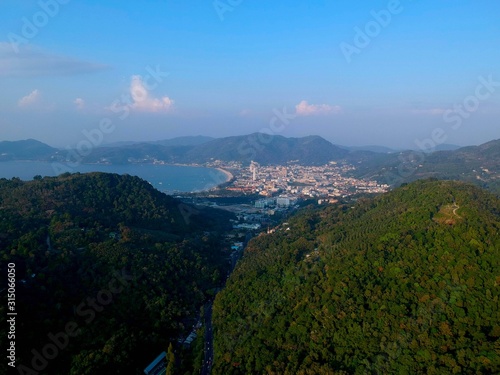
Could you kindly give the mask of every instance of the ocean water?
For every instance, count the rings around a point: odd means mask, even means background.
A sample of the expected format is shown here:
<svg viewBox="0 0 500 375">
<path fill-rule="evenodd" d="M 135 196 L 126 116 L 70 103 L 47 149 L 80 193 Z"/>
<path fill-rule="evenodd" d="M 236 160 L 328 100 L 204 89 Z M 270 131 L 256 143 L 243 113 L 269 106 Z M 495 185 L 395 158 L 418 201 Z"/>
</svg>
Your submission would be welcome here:
<svg viewBox="0 0 500 375">
<path fill-rule="evenodd" d="M 92 172 L 102 172 L 122 174 L 128 174 L 133 176 L 137 176 L 149 182 L 157 189 L 163 192 L 171 194 L 177 192 L 189 192 L 207 190 L 226 181 L 227 177 L 224 173 L 216 169 L 200 167 L 192 167 L 163 165 L 141 164 L 118 165 L 88 164 L 80 164 L 71 171 L 83 173 Z M 33 161 L 9 161 L 5 162 L 0 162 L 0 178 L 5 178 L 9 179 L 16 177 L 26 181 L 32 180 L 35 175 L 48 176 L 55 176 L 59 174 L 50 163 Z"/>
</svg>

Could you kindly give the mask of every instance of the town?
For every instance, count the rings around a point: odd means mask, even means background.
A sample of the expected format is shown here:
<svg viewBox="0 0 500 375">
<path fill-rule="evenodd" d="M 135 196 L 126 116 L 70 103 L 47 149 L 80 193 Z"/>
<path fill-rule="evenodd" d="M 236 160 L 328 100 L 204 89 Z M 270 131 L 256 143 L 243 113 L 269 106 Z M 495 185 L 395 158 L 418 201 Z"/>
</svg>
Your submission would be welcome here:
<svg viewBox="0 0 500 375">
<path fill-rule="evenodd" d="M 333 204 L 358 193 L 382 193 L 389 189 L 389 185 L 382 185 L 374 181 L 357 179 L 350 176 L 355 167 L 346 163 L 331 162 L 322 166 L 304 166 L 293 162 L 285 165 L 264 166 L 252 161 L 249 166 L 244 166 L 239 162 L 223 162 L 218 160 L 202 165 L 211 168 L 216 168 L 226 173 L 229 181 L 212 189 L 196 194 L 178 195 L 184 202 L 197 205 L 215 207 L 235 213 L 235 219 L 230 220 L 234 228 L 227 233 L 221 246 L 227 253 L 227 258 L 230 268 L 227 278 L 243 255 L 247 243 L 252 237 L 282 231 L 291 231 L 286 218 L 302 205 L 311 203 L 324 204 Z M 185 332 L 177 341 L 185 347 L 190 347 L 197 335 L 203 321 L 206 326 L 204 359 L 201 373 L 209 373 L 213 359 L 211 324 L 210 315 L 199 317 L 193 324 L 192 330 Z M 163 352 L 144 372 L 153 374 L 156 369 L 164 369 L 167 352 Z M 208 313 L 213 306 L 208 302 L 205 307 Z"/>
<path fill-rule="evenodd" d="M 241 243 L 260 233 L 273 232 L 276 225 L 290 215 L 293 211 L 306 204 L 334 204 L 341 200 L 360 193 L 371 194 L 383 193 L 389 190 L 389 185 L 381 184 L 375 181 L 353 178 L 350 173 L 356 168 L 350 164 L 333 162 L 320 166 L 304 166 L 292 161 L 285 166 L 281 165 L 264 166 L 252 161 L 249 166 L 244 167 L 240 162 L 225 162 L 217 160 L 204 164 L 205 167 L 216 168 L 225 172 L 228 176 L 229 181 L 210 190 L 192 194 L 183 194 L 175 196 L 189 204 L 219 208 L 234 213 L 236 218 L 233 222 L 233 232 L 228 234 L 228 240 L 235 254 L 242 248 Z"/>
<path fill-rule="evenodd" d="M 276 206 L 288 205 L 295 200 L 306 198 L 318 198 L 319 203 L 333 201 L 339 197 L 345 197 L 359 193 L 380 193 L 385 192 L 389 189 L 388 185 L 380 184 L 376 181 L 359 179 L 349 176 L 356 168 L 350 164 L 333 162 L 320 166 L 306 166 L 291 162 L 284 166 L 279 165 L 269 166 L 264 166 L 252 161 L 249 167 L 242 167 L 241 163 L 237 162 L 226 163 L 221 161 L 213 161 L 204 166 L 230 171 L 233 177 L 230 183 L 224 187 L 224 191 L 256 194 L 268 198 L 276 197 Z M 273 200 L 265 199 L 257 204 L 264 204 Z M 290 201 L 282 200 L 278 198 L 286 198 Z"/>
<path fill-rule="evenodd" d="M 235 214 L 237 219 L 233 224 L 236 238 L 244 237 L 246 232 L 254 234 L 270 231 L 272 227 L 302 205 L 314 203 L 319 205 L 336 203 L 340 200 L 362 193 L 369 194 L 383 193 L 389 190 L 389 185 L 380 184 L 376 181 L 352 178 L 351 173 L 356 168 L 350 164 L 333 162 L 320 166 L 305 166 L 292 161 L 285 166 L 281 165 L 264 166 L 252 161 L 249 166 L 244 167 L 240 162 L 225 162 L 218 160 L 204 164 L 205 167 L 216 168 L 227 174 L 228 181 L 209 190 L 196 193 L 176 195 L 186 203 L 204 206 L 209 206 L 226 210 Z"/>
</svg>

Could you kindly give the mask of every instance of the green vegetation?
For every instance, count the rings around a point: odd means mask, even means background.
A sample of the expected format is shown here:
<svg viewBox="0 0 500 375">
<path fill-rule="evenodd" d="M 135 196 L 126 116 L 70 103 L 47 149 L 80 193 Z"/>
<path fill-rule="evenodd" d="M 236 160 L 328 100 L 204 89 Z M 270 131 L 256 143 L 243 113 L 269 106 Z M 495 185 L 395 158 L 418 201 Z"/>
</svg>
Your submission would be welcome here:
<svg viewBox="0 0 500 375">
<path fill-rule="evenodd" d="M 442 179 L 466 181 L 487 189 L 500 195 L 500 140 L 494 140 L 478 146 L 465 147 L 451 151 L 440 151 L 427 154 L 417 151 L 407 151 L 400 153 L 386 154 L 364 153 L 360 152 L 351 154 L 347 159 L 358 168 L 352 175 L 359 177 L 363 177 L 398 186 L 403 182 L 408 182 L 431 177 Z"/>
<path fill-rule="evenodd" d="M 282 136 L 257 133 L 247 135 L 227 137 L 212 140 L 199 144 L 193 144 L 181 146 L 175 146 L 163 143 L 155 144 L 137 144 L 120 147 L 102 147 L 94 150 L 92 154 L 84 158 L 84 162 L 93 163 L 105 158 L 115 164 L 128 163 L 128 157 L 140 159 L 152 157 L 169 162 L 186 163 L 204 163 L 210 160 L 239 161 L 248 164 L 252 159 L 262 164 L 280 164 L 284 165 L 291 160 L 299 160 L 304 164 L 325 164 L 332 160 L 338 160 L 343 158 L 350 152 L 332 144 L 319 136 L 311 136 L 300 138 L 286 138 Z"/>
<path fill-rule="evenodd" d="M 44 160 L 55 154 L 58 150 L 38 141 L 31 139 L 18 141 L 0 141 L 0 161 L 21 160 L 37 160 L 42 159 Z"/>
<path fill-rule="evenodd" d="M 176 371 L 174 360 L 183 364 L 182 351 L 168 346 L 188 334 L 206 297 L 206 291 L 222 284 L 221 276 L 227 273 L 227 261 L 221 249 L 221 235 L 228 227 L 230 215 L 222 211 L 207 209 L 195 209 L 159 192 L 146 182 L 136 177 L 97 173 L 69 175 L 25 181 L 0 179 L 0 269 L 5 270 L 8 263 L 15 262 L 17 279 L 16 308 L 19 317 L 16 326 L 17 364 L 32 368 L 33 349 L 40 353 L 52 342 L 49 336 L 68 331 L 67 324 L 74 322 L 77 326 L 76 335 L 69 337 L 54 359 L 49 359 L 39 374 L 63 375 L 106 374 L 142 374 L 145 367 L 162 351 L 168 351 L 169 371 Z M 6 292 L 1 292 L 0 335 L 6 337 Z"/>
<path fill-rule="evenodd" d="M 261 236 L 251 241 L 241 262 L 230 278 L 226 288 L 215 299 L 213 316 L 215 343 L 214 374 L 479 374 L 496 374 L 500 372 L 500 201 L 496 196 L 471 185 L 456 182 L 427 180 L 412 183 L 373 199 L 359 199 L 357 204 L 305 209 L 274 234 Z"/>
</svg>

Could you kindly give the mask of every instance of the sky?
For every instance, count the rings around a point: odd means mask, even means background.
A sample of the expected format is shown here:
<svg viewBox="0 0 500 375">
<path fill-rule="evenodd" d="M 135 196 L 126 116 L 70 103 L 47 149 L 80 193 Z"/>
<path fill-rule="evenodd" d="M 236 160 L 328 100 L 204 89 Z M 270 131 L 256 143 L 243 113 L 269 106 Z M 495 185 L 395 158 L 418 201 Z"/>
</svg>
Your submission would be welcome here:
<svg viewBox="0 0 500 375">
<path fill-rule="evenodd" d="M 422 145 L 446 143 L 461 145 L 480 144 L 500 137 L 500 2 L 496 0 L 470 1 L 462 0 L 338 0 L 270 1 L 228 0 L 151 0 L 136 2 L 119 0 L 3 0 L 0 4 L 0 140 L 36 139 L 56 147 L 72 147 L 90 134 L 102 133 L 95 141 L 103 144 L 120 141 L 149 141 L 191 135 L 220 137 L 262 132 L 290 137 L 319 135 L 336 144 L 349 146 L 380 145 L 396 148 L 418 148 Z"/>
</svg>

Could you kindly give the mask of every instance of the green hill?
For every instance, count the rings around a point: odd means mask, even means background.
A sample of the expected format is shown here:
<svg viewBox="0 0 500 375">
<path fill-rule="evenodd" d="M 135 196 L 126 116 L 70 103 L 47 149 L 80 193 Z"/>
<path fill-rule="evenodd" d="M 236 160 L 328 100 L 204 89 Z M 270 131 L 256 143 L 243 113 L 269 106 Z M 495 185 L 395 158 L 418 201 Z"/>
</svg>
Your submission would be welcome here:
<svg viewBox="0 0 500 375">
<path fill-rule="evenodd" d="M 478 146 L 471 146 L 449 151 L 439 151 L 427 154 L 421 152 L 411 151 L 389 154 L 355 153 L 348 156 L 349 161 L 358 167 L 355 176 L 375 179 L 380 182 L 398 186 L 402 183 L 432 177 L 443 179 L 467 181 L 500 194 L 500 140 L 494 140 Z"/>
<path fill-rule="evenodd" d="M 317 136 L 311 136 L 299 138 L 288 138 L 277 135 L 271 135 L 260 133 L 255 133 L 250 135 L 220 138 L 203 144 L 189 151 L 186 156 L 187 160 L 197 162 L 205 162 L 212 159 L 218 159 L 226 161 L 240 161 L 247 164 L 252 160 L 265 165 L 274 164 L 279 164 L 284 165 L 289 161 L 293 160 L 298 161 L 304 165 L 317 165 L 325 164 L 333 160 L 337 160 L 348 154 L 348 151 L 335 146 L 321 137 Z"/>
<path fill-rule="evenodd" d="M 295 160 L 305 165 L 325 164 L 330 161 L 340 159 L 347 155 L 348 151 L 334 145 L 319 136 L 311 136 L 300 138 L 288 138 L 281 136 L 255 133 L 250 135 L 229 137 L 207 140 L 202 143 L 189 143 L 157 142 L 156 144 L 144 143 L 130 145 L 119 147 L 103 147 L 95 149 L 91 154 L 84 158 L 84 162 L 95 162 L 105 159 L 113 163 L 128 163 L 130 157 L 134 160 L 150 160 L 154 158 L 173 163 L 205 163 L 212 160 L 237 161 L 248 164 L 253 160 L 263 164 L 285 164 L 289 161 Z"/>
<path fill-rule="evenodd" d="M 26 140 L 16 141 L 0 141 L 0 161 L 17 160 L 35 160 L 46 159 L 58 152 L 58 150 L 38 141 L 31 139 Z"/>
<path fill-rule="evenodd" d="M 8 263 L 15 263 L 17 285 L 15 302 L 18 319 L 16 328 L 18 364 L 33 369 L 34 350 L 49 359 L 36 370 L 39 374 L 140 374 L 150 361 L 180 337 L 189 333 L 208 290 L 221 284 L 227 271 L 227 260 L 221 248 L 221 234 L 229 224 L 227 214 L 217 210 L 201 210 L 184 204 L 155 190 L 150 184 L 136 177 L 98 173 L 68 175 L 25 182 L 15 179 L 0 179 L 0 268 L 6 271 Z M 49 336 L 68 332 L 68 324 L 76 324 L 75 337 L 70 336 L 54 359 L 51 352 L 42 351 L 54 342 Z M 6 324 L 7 291 L 1 290 L 1 337 L 7 337 Z"/>
<path fill-rule="evenodd" d="M 496 374 L 500 372 L 500 200 L 495 196 L 474 186 L 457 182 L 424 180 L 413 183 L 373 199 L 319 209 L 311 208 L 294 217 L 272 234 L 261 236 L 250 242 L 243 259 L 214 303 L 215 374 Z"/>
</svg>

